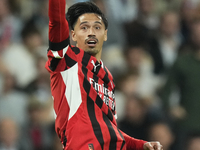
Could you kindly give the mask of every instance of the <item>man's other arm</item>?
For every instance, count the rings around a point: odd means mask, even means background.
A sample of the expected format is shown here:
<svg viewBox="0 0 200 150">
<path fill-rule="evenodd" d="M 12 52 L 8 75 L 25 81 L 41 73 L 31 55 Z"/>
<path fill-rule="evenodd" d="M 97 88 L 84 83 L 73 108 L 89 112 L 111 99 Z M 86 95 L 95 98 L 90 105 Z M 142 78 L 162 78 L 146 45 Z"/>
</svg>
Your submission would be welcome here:
<svg viewBox="0 0 200 150">
<path fill-rule="evenodd" d="M 143 150 L 143 146 L 145 142 L 146 143 L 147 142 L 142 140 L 136 139 L 128 135 L 122 131 L 120 130 L 125 140 L 126 144 L 126 146 L 127 150 L 134 150 L 132 149 L 139 150 Z"/>
<path fill-rule="evenodd" d="M 126 142 L 126 146 L 127 150 L 163 150 L 162 146 L 159 142 L 155 141 L 157 142 L 149 142 L 133 138 L 121 131 L 122 135 L 123 135 Z"/>
</svg>

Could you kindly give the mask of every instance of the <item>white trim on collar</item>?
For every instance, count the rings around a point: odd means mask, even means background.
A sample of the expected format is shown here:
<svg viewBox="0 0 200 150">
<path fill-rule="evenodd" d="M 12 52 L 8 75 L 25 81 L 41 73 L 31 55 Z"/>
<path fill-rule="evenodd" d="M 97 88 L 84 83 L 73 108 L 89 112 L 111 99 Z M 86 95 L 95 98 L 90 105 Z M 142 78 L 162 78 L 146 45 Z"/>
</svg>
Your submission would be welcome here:
<svg viewBox="0 0 200 150">
<path fill-rule="evenodd" d="M 102 60 L 100 60 L 101 67 L 104 68 L 104 65 Z"/>
</svg>

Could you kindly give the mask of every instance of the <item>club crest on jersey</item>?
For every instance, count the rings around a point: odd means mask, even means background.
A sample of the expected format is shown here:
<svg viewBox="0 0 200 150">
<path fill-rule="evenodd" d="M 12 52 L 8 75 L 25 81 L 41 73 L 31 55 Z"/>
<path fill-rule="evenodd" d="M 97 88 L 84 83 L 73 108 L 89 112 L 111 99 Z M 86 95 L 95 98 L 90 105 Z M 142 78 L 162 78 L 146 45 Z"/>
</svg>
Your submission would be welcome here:
<svg viewBox="0 0 200 150">
<path fill-rule="evenodd" d="M 94 150 L 94 148 L 93 144 L 88 144 L 88 149 L 90 150 Z"/>
</svg>

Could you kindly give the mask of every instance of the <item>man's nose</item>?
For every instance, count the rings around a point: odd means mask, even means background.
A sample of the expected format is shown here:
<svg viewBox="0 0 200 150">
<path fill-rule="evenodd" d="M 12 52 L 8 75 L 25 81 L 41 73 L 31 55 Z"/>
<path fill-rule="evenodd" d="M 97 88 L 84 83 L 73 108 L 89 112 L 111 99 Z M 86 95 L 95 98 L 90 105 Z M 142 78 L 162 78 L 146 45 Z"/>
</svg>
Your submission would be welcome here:
<svg viewBox="0 0 200 150">
<path fill-rule="evenodd" d="M 93 35 L 91 36 L 95 35 L 95 32 L 93 28 L 90 28 L 89 31 L 89 35 Z"/>
</svg>

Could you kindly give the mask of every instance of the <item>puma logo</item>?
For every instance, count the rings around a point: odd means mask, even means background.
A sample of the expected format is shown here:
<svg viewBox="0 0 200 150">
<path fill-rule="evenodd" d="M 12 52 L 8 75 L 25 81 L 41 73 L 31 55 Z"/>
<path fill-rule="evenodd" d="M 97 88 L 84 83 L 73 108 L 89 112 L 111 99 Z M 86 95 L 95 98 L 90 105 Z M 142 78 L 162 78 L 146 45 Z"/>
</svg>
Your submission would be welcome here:
<svg viewBox="0 0 200 150">
<path fill-rule="evenodd" d="M 94 72 L 96 72 L 96 69 L 99 65 L 100 67 L 100 64 L 96 65 L 95 64 L 94 60 L 92 60 L 91 63 L 93 64 L 94 68 Z"/>
</svg>

